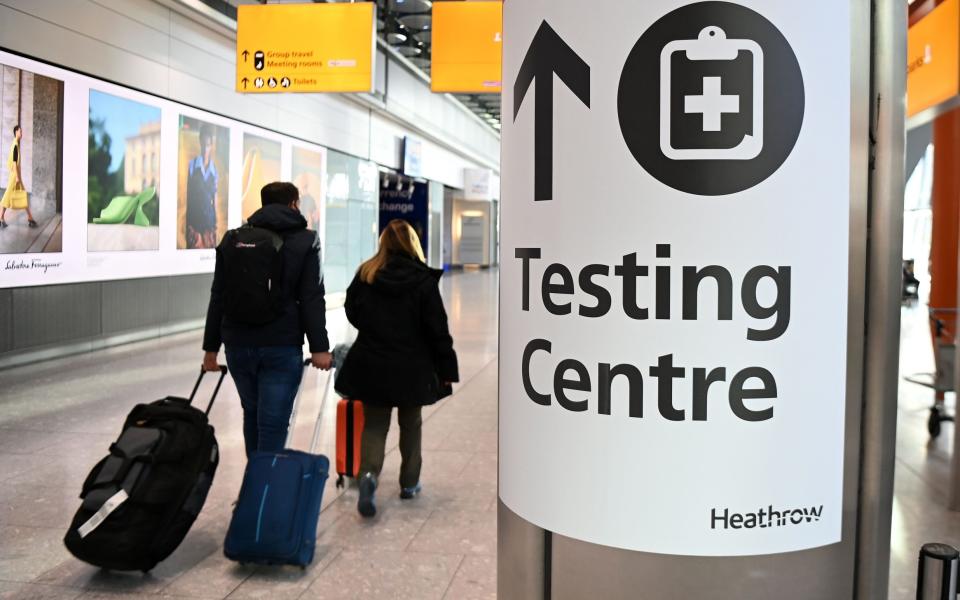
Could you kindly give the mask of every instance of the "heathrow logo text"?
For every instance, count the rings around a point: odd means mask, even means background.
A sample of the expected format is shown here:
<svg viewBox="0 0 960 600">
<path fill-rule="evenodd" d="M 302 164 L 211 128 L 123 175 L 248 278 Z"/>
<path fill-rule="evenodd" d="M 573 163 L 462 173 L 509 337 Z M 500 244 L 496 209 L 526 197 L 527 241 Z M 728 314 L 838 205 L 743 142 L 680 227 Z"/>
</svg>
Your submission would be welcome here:
<svg viewBox="0 0 960 600">
<path fill-rule="evenodd" d="M 778 527 L 797 526 L 820 521 L 823 513 L 823 506 L 776 510 L 771 504 L 768 508 L 761 508 L 757 512 L 739 513 L 731 512 L 729 508 L 711 510 L 711 529 L 736 529 L 774 528 Z"/>
</svg>

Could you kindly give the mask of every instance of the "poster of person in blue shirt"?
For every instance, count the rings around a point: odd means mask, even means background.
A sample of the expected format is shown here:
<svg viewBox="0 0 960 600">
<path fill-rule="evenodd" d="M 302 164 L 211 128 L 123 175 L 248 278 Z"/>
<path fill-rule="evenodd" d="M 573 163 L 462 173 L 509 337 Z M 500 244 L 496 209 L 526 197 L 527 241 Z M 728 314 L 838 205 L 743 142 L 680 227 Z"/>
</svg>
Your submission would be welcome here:
<svg viewBox="0 0 960 600">
<path fill-rule="evenodd" d="M 178 216 L 178 249 L 215 249 L 220 237 L 226 230 L 226 199 L 229 176 L 229 128 L 182 116 L 180 120 L 179 161 L 180 168 L 178 192 L 179 205 Z"/>
</svg>

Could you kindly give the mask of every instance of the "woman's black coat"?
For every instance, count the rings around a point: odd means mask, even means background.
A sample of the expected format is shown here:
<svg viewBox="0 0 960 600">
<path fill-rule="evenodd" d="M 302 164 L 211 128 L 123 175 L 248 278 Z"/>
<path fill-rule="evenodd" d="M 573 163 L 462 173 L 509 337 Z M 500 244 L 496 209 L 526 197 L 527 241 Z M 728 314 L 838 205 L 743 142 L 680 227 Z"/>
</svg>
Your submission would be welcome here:
<svg viewBox="0 0 960 600">
<path fill-rule="evenodd" d="M 459 381 L 458 365 L 438 284 L 442 271 L 432 269 L 417 260 L 394 254 L 377 275 L 373 284 L 368 284 L 356 277 L 348 288 L 345 307 L 347 319 L 358 329 L 358 337 L 346 358 L 337 379 L 336 388 L 344 396 L 374 405 L 387 406 L 421 406 L 435 403 L 440 396 L 440 383 Z"/>
</svg>

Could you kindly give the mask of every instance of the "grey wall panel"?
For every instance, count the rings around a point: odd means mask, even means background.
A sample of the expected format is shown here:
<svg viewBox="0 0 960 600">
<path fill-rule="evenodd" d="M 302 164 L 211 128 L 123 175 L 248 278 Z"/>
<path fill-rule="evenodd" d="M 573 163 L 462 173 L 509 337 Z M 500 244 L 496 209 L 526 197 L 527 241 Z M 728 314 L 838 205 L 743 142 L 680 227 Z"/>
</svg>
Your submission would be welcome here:
<svg viewBox="0 0 960 600">
<path fill-rule="evenodd" d="M 167 322 L 168 288 L 166 277 L 123 281 L 111 281 L 102 283 L 101 321 L 102 325 L 101 333 L 106 335 L 153 326 L 158 326 Z"/>
<path fill-rule="evenodd" d="M 168 279 L 168 322 L 173 323 L 204 318 L 209 300 L 209 295 L 212 278 L 211 274 L 200 274 L 180 277 L 172 277 Z"/>
<path fill-rule="evenodd" d="M 72 285 L 12 289 L 13 334 L 14 348 L 18 350 L 55 343 L 63 343 L 95 337 L 101 333 L 100 307 L 101 303 L 101 283 L 86 283 Z"/>
<path fill-rule="evenodd" d="M 122 82 L 128 85 L 162 95 L 168 93 L 167 78 L 169 70 L 165 65 L 144 57 L 140 54 L 126 51 L 90 35 L 34 16 L 24 11 L 32 8 L 32 3 L 16 2 L 16 9 L 7 7 L 5 2 L 0 4 L 0 36 L 3 46 L 46 60 L 83 71 L 95 73 L 101 77 Z M 68 9 L 67 22 L 77 26 L 91 19 L 81 10 L 77 12 L 73 2 L 59 3 L 61 16 Z"/>
<path fill-rule="evenodd" d="M 7 352 L 13 348 L 12 320 L 13 316 L 12 311 L 12 290 L 0 290 L 0 353 Z"/>
<path fill-rule="evenodd" d="M 206 311 L 212 274 L 102 282 L 6 290 L 0 290 L 0 365 L 6 366 L 36 359 L 40 360 L 66 355 L 105 344 L 123 343 L 164 332 L 164 326 L 172 326 L 172 331 L 203 318 Z"/>
<path fill-rule="evenodd" d="M 166 34 L 170 33 L 170 10 L 156 2 L 131 2 L 127 0 L 89 0 L 94 4 L 98 5 L 104 9 L 112 11 L 127 18 Z"/>
<path fill-rule="evenodd" d="M 126 7 L 107 8 L 92 0 L 73 0 L 67 3 L 60 0 L 31 0 L 27 2 L 13 2 L 14 8 L 21 8 L 27 13 L 44 21 L 81 34 L 94 39 L 103 41 L 114 47 L 162 65 L 168 62 L 168 42 L 169 20 L 165 23 L 156 19 L 155 23 L 147 24 L 124 14 Z M 131 9 L 138 7 L 143 11 L 143 2 L 125 2 Z"/>
<path fill-rule="evenodd" d="M 228 61 L 234 61 L 236 57 L 235 36 L 227 36 L 222 31 L 209 28 L 172 10 L 169 14 L 170 24 L 169 31 L 171 38 L 194 47 L 200 52 L 218 57 Z M 129 4 L 131 0 L 113 0 L 119 3 Z M 234 83 L 232 79 L 228 87 L 233 87 Z"/>
<path fill-rule="evenodd" d="M 929 123 L 908 131 L 907 136 L 906 163 L 906 173 L 909 178 L 918 163 L 925 155 L 928 145 L 932 143 L 933 130 L 932 129 L 932 124 Z"/>
<path fill-rule="evenodd" d="M 235 85 L 236 69 L 235 63 L 236 59 L 235 55 L 231 53 L 225 56 L 201 51 L 197 46 L 189 44 L 171 36 L 169 43 L 169 59 L 171 68 L 215 85 L 221 88 L 230 88 Z"/>
</svg>

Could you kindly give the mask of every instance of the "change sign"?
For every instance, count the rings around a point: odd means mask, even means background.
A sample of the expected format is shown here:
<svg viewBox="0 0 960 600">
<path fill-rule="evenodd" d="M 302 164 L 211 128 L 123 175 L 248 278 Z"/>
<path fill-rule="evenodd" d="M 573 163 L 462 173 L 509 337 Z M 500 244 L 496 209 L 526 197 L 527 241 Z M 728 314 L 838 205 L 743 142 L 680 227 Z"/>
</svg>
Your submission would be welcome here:
<svg viewBox="0 0 960 600">
<path fill-rule="evenodd" d="M 549 0 L 505 3 L 504 119 L 502 160 L 504 260 L 501 279 L 500 496 L 509 509 L 536 525 L 572 538 L 620 548 L 664 554 L 724 556 L 780 553 L 832 544 L 841 540 L 847 330 L 850 187 L 850 8 L 827 0 L 737 3 L 611 2 L 583 21 L 581 13 Z"/>
</svg>

